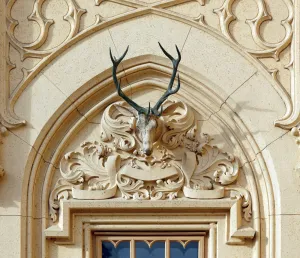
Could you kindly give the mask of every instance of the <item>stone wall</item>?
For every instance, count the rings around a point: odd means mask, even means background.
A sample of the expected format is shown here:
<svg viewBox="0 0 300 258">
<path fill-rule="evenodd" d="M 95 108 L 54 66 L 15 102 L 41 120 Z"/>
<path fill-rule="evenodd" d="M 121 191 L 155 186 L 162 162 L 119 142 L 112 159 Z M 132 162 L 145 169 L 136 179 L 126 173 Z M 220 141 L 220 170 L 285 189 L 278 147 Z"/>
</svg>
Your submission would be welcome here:
<svg viewBox="0 0 300 258">
<path fill-rule="evenodd" d="M 165 0 L 159 1 L 143 0 L 89 0 L 2 0 L 0 8 L 0 81 L 1 85 L 0 208 L 0 249 L 3 257 L 95 257 L 95 240 L 100 231 L 171 231 L 175 228 L 181 231 L 199 230 L 204 236 L 204 257 L 297 257 L 300 216 L 299 193 L 299 88 L 299 18 L 300 5 L 298 0 L 197 0 Z M 149 119 L 156 125 L 143 134 L 141 123 L 142 115 L 117 94 L 112 75 L 112 62 L 108 49 L 119 59 L 129 45 L 129 51 L 116 72 L 124 94 L 148 111 L 149 102 L 152 109 L 166 91 L 174 68 L 158 42 L 176 59 L 180 51 L 181 57 L 178 72 L 180 76 L 180 89 L 164 102 L 161 116 L 156 116 L 153 108 Z M 146 137 L 154 149 L 150 156 L 145 155 Z M 179 80 L 175 79 L 173 89 L 178 86 Z"/>
</svg>

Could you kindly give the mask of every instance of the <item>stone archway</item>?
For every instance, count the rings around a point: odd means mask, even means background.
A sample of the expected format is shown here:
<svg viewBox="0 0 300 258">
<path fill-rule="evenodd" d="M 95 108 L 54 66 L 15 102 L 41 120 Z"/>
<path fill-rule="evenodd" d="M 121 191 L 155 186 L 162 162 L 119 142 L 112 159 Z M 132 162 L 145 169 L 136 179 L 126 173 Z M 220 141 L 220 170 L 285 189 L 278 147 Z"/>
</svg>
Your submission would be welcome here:
<svg viewBox="0 0 300 258">
<path fill-rule="evenodd" d="M 33 196 L 27 200 L 27 209 L 32 217 L 47 217 L 40 226 L 33 227 L 35 233 L 32 235 L 41 234 L 46 229 L 45 238 L 37 238 L 46 242 L 38 244 L 46 248 L 40 252 L 47 253 L 49 242 L 48 238 L 60 235 L 63 239 L 67 238 L 72 239 L 72 235 L 69 235 L 68 227 L 73 223 L 71 217 L 62 215 L 56 220 L 54 224 L 50 223 L 48 204 L 50 192 L 54 189 L 55 179 L 60 175 L 56 173 L 62 156 L 73 148 L 78 149 L 81 141 L 92 141 L 92 136 L 96 137 L 100 121 L 101 114 L 106 107 L 118 99 L 116 95 L 109 68 L 88 81 L 72 95 L 73 100 L 72 104 L 68 98 L 62 106 L 63 110 L 59 116 L 49 120 L 44 128 L 51 128 L 50 131 L 42 130 L 45 134 L 44 139 L 40 137 L 40 143 L 34 147 L 39 150 L 27 166 L 32 182 L 24 182 L 28 196 Z M 262 226 L 258 218 L 263 217 L 273 212 L 274 203 L 273 199 L 272 186 L 268 181 L 267 169 L 263 162 L 257 163 L 251 161 L 255 160 L 257 144 L 253 139 L 249 130 L 233 108 L 237 106 L 235 100 L 231 99 L 229 104 L 225 102 L 214 92 L 210 88 L 214 84 L 198 73 L 182 65 L 180 71 L 183 86 L 177 97 L 190 105 L 201 115 L 200 119 L 207 131 L 216 130 L 213 137 L 230 152 L 238 155 L 243 172 L 242 178 L 246 180 L 251 196 L 253 205 L 251 209 L 254 219 L 251 223 L 256 233 L 255 243 L 258 247 L 253 249 L 253 254 L 259 255 L 260 249 L 260 232 Z M 142 95 L 147 94 L 151 99 L 155 99 L 164 88 L 172 71 L 166 59 L 158 56 L 148 55 L 127 60 L 124 64 L 124 70 L 119 74 L 126 74 L 128 82 L 124 82 L 125 92 L 132 95 L 138 102 L 143 102 Z M 95 214 L 103 202 L 94 201 L 95 206 L 90 218 L 96 219 Z M 207 210 L 206 206 L 214 205 L 205 201 L 201 204 L 197 204 L 199 209 Z M 263 226 L 274 230 L 274 221 L 270 220 Z M 263 252 L 272 252 L 272 242 L 269 242 L 270 246 Z M 73 213 L 72 208 L 65 207 L 66 214 Z M 212 213 L 220 208 L 215 207 L 208 210 Z M 262 238 L 274 239 L 272 235 L 262 236 Z M 244 240 L 248 232 L 239 235 Z M 24 225 L 30 233 L 33 228 Z M 39 182 L 39 187 L 34 187 L 32 192 L 32 186 Z M 264 159 L 258 152 L 257 159 Z M 149 205 L 145 204 L 145 209 L 151 210 Z M 223 239 L 224 231 L 218 238 Z M 233 221 L 238 218 L 230 215 Z M 84 209 L 84 201 L 80 209 Z M 92 205 L 87 201 L 89 209 Z M 229 203 L 228 209 L 233 211 Z M 133 202 L 129 207 L 135 207 Z M 40 207 L 35 210 L 33 206 Z M 157 208 L 161 206 L 158 202 Z M 277 106 L 279 101 L 275 101 Z M 259 175 L 264 175 L 261 179 Z M 124 208 L 127 206 L 125 201 Z M 79 205 L 75 210 L 79 209 Z"/>
<path fill-rule="evenodd" d="M 96 24 L 76 34 L 78 23 L 73 23 L 68 39 L 50 53 L 43 50 L 38 53 L 30 46 L 23 46 L 29 49 L 24 55 L 42 55 L 46 56 L 11 94 L 7 116 L 11 118 L 11 123 L 17 123 L 25 118 L 27 126 L 13 132 L 16 137 L 30 146 L 22 157 L 22 164 L 26 164 L 23 177 L 21 208 L 22 253 L 23 257 L 39 256 L 48 257 L 65 255 L 65 244 L 71 244 L 73 255 L 85 251 L 85 256 L 91 255 L 90 246 L 71 232 L 72 226 L 78 234 L 98 231 L 87 226 L 86 231 L 77 225 L 88 224 L 92 221 L 106 221 L 98 214 L 104 211 L 108 214 L 126 211 L 132 219 L 140 220 L 130 211 L 135 211 L 137 203 L 118 200 L 119 204 L 112 200 L 88 202 L 76 201 L 64 193 L 60 196 L 66 198 L 56 207 L 58 218 L 54 222 L 50 220 L 49 198 L 60 175 L 60 161 L 67 152 L 80 150 L 80 142 L 97 138 L 103 110 L 109 105 L 119 100 L 112 84 L 108 48 L 112 46 L 114 53 L 121 53 L 130 44 L 130 51 L 119 74 L 123 79 L 124 91 L 138 102 L 145 104 L 149 99 L 154 101 L 166 87 L 171 71 L 170 65 L 160 52 L 156 41 L 160 41 L 168 51 L 174 54 L 174 43 L 179 46 L 183 57 L 179 70 L 182 80 L 182 89 L 173 99 L 189 104 L 198 118 L 199 134 L 208 132 L 214 136 L 214 144 L 223 151 L 230 153 L 239 160 L 240 175 L 236 183 L 250 193 L 251 199 L 241 192 L 232 199 L 227 195 L 222 199 L 209 201 L 201 199 L 179 205 L 181 196 L 173 202 L 178 204 L 178 212 L 183 216 L 193 216 L 187 211 L 192 205 L 199 218 L 198 224 L 207 224 L 204 230 L 211 242 L 214 228 L 217 224 L 219 229 L 216 235 L 218 246 L 210 245 L 208 255 L 218 255 L 216 249 L 234 255 L 245 251 L 249 257 L 275 257 L 282 245 L 281 232 L 285 231 L 281 220 L 275 220 L 276 216 L 284 214 L 298 197 L 291 191 L 286 191 L 287 183 L 281 170 L 285 168 L 285 162 L 278 157 L 277 148 L 282 148 L 281 137 L 285 139 L 291 147 L 293 141 L 286 132 L 273 126 L 290 127 L 286 124 L 294 112 L 290 96 L 259 62 L 242 48 L 210 28 L 163 8 L 156 6 L 145 7 L 141 6 L 134 11 L 125 13 L 102 22 L 99 16 Z M 154 215 L 163 204 L 170 222 L 174 211 L 172 201 L 147 201 L 137 204 Z M 251 203 L 252 219 L 248 222 L 242 219 L 243 208 L 249 208 L 249 199 Z M 75 17 L 69 14 L 69 19 L 76 21 L 84 13 L 72 4 Z M 174 223 L 185 225 L 179 217 Z M 89 235 L 85 235 L 85 242 L 93 238 Z M 42 42 L 44 38 L 38 37 L 38 41 Z M 288 157 L 295 162 L 295 156 Z M 208 214 L 211 219 L 203 219 Z M 42 7 L 38 3 L 35 8 Z"/>
</svg>

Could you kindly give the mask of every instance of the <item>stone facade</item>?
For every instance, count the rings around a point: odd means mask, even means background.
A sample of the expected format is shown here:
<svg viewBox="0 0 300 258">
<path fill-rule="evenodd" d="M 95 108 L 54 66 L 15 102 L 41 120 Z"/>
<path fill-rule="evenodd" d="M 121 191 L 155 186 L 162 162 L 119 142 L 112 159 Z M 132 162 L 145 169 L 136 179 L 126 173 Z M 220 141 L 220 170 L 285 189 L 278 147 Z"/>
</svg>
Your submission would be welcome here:
<svg viewBox="0 0 300 258">
<path fill-rule="evenodd" d="M 201 236 L 199 257 L 242 257 L 295 258 L 299 256 L 300 224 L 300 171 L 299 146 L 300 128 L 300 0 L 294 0 L 88 0 L 1 0 L 0 5 L 0 183 L 0 257 L 100 257 L 101 253 L 98 246 L 99 234 L 114 232 L 139 232 L 131 239 L 140 239 L 142 233 L 157 232 L 148 245 L 159 238 L 160 232 L 197 232 Z M 117 80 L 113 81 L 110 50 L 118 59 L 128 46 L 129 50 L 116 72 Z M 174 92 L 163 102 L 160 116 L 153 108 L 147 116 L 148 106 L 154 107 L 166 92 L 171 79 Z M 146 110 L 143 118 L 115 89 L 119 79 L 122 93 Z M 158 42 L 176 59 L 181 52 L 181 58 L 177 72 L 181 76 L 174 80 L 174 65 L 160 48 Z M 151 153 L 144 150 L 150 146 Z"/>
</svg>

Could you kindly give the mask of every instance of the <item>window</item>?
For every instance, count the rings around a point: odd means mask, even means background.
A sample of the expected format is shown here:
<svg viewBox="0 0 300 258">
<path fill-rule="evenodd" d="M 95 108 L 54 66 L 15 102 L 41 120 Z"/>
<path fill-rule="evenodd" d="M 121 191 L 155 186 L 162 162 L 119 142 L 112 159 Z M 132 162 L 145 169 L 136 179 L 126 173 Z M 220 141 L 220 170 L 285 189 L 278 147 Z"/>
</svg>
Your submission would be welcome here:
<svg viewBox="0 0 300 258">
<path fill-rule="evenodd" d="M 140 233 L 142 232 L 130 232 L 130 234 L 123 232 L 111 235 L 100 234 L 102 235 L 96 237 L 96 249 L 97 258 L 204 258 L 204 232 L 176 232 L 172 232 L 171 234 L 158 232 Z"/>
</svg>

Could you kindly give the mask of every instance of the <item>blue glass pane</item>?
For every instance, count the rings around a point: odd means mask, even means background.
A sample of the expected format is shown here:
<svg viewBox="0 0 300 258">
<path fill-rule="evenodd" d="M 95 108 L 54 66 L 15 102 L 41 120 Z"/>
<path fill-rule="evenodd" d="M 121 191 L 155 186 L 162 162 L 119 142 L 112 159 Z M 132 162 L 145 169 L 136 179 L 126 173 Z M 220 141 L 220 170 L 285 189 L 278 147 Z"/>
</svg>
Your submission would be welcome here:
<svg viewBox="0 0 300 258">
<path fill-rule="evenodd" d="M 198 258 L 198 241 L 193 241 L 187 244 L 186 248 L 183 247 L 181 243 L 175 241 L 171 241 L 173 242 L 170 242 L 170 250 L 171 258 Z"/>
<path fill-rule="evenodd" d="M 113 244 L 107 241 L 103 241 L 102 244 L 102 258 L 130 258 L 130 242 L 128 241 L 124 241 L 118 244 L 119 245 L 115 248 Z"/>
<path fill-rule="evenodd" d="M 165 256 L 165 243 L 163 242 L 156 242 L 149 248 L 148 244 L 143 241 L 136 241 L 136 258 L 164 258 Z"/>
</svg>

